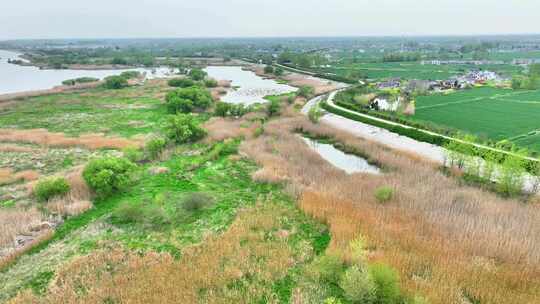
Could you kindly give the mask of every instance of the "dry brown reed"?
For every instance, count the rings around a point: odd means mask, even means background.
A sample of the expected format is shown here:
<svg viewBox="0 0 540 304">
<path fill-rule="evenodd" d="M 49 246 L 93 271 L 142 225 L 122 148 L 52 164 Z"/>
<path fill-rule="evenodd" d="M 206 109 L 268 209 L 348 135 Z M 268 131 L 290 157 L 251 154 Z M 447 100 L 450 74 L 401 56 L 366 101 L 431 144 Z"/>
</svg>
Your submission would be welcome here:
<svg viewBox="0 0 540 304">
<path fill-rule="evenodd" d="M 39 173 L 35 171 L 31 170 L 27 170 L 16 172 L 15 173 L 12 169 L 6 168 L 0 168 L 0 185 L 2 185 L 14 183 L 22 180 L 23 181 L 33 181 L 39 178 Z"/>
<path fill-rule="evenodd" d="M 30 234 L 32 227 L 38 226 L 44 219 L 40 211 L 36 208 L 4 208 L 0 214 L 0 248 L 9 247 L 13 246 L 16 235 Z"/>
<path fill-rule="evenodd" d="M 255 303 L 262 298 L 266 298 L 273 303 L 278 299 L 273 298 L 272 282 L 285 276 L 289 268 L 296 262 L 285 237 L 268 238 L 268 232 L 277 231 L 281 228 L 280 218 L 290 216 L 290 210 L 271 204 L 254 209 L 242 211 L 226 233 L 220 236 L 211 236 L 200 245 L 188 248 L 183 253 L 179 261 L 167 254 L 149 253 L 143 256 L 136 253 L 127 253 L 117 248 L 110 248 L 96 252 L 88 256 L 77 258 L 58 272 L 47 293 L 43 298 L 38 298 L 30 292 L 22 293 L 9 303 L 101 303 L 105 302 L 132 303 Z M 78 292 L 83 288 L 85 292 Z"/>
<path fill-rule="evenodd" d="M 217 141 L 222 141 L 226 139 L 233 138 L 251 138 L 254 134 L 257 128 L 261 127 L 261 123 L 256 121 L 250 121 L 246 118 L 233 119 L 231 118 L 224 118 L 214 117 L 204 124 L 204 128 L 208 131 L 208 136 L 205 140 L 208 142 Z"/>
<path fill-rule="evenodd" d="M 105 148 L 120 149 L 131 146 L 139 146 L 143 144 L 139 141 L 116 137 L 107 137 L 102 134 L 85 134 L 78 137 L 68 137 L 63 133 L 54 133 L 44 129 L 30 129 L 26 130 L 12 129 L 0 129 L 0 141 L 9 142 L 21 142 L 30 143 L 47 146 L 70 147 L 78 146 L 90 149 L 100 149 Z"/>
<path fill-rule="evenodd" d="M 329 250 L 337 250 L 346 255 L 345 246 L 361 233 L 367 237 L 371 249 L 370 257 L 390 264 L 400 272 L 402 283 L 407 290 L 427 296 L 432 303 L 460 303 L 476 299 L 482 303 L 540 303 L 540 210 L 513 200 L 506 200 L 479 189 L 460 185 L 458 181 L 442 174 L 434 164 L 333 129 L 326 125 L 313 125 L 304 118 L 287 117 L 266 124 L 264 136 L 242 143 L 241 152 L 256 160 L 263 168 L 253 177 L 273 182 L 290 182 L 303 193 L 300 205 L 307 212 L 329 224 L 332 232 L 332 242 Z M 366 155 L 378 163 L 385 165 L 390 171 L 381 175 L 359 174 L 348 175 L 333 167 L 307 146 L 292 130 L 300 128 L 313 134 L 330 136 Z M 391 186 L 396 194 L 391 202 L 383 206 L 376 202 L 373 191 L 380 186 Z"/>
</svg>

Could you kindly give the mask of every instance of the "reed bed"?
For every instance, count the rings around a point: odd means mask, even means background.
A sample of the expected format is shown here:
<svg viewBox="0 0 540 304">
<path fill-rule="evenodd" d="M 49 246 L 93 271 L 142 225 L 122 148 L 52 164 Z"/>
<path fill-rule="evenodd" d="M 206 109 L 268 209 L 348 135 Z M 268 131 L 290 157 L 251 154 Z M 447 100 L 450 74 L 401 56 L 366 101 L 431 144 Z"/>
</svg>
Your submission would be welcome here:
<svg viewBox="0 0 540 304">
<path fill-rule="evenodd" d="M 393 266 L 400 272 L 402 283 L 409 292 L 425 295 L 433 303 L 540 303 L 540 209 L 515 200 L 505 199 L 479 189 L 460 185 L 458 181 L 441 173 L 436 164 L 430 163 L 409 154 L 396 151 L 333 129 L 325 124 L 313 125 L 302 117 L 287 117 L 267 123 L 264 136 L 244 142 L 240 149 L 242 153 L 255 160 L 263 167 L 253 177 L 260 180 L 293 184 L 300 194 L 300 205 L 302 209 L 330 225 L 332 234 L 331 250 L 343 251 L 347 243 L 361 234 L 366 236 L 371 249 L 370 257 L 375 260 L 381 260 Z M 333 167 L 308 147 L 294 131 L 300 129 L 315 135 L 331 137 L 386 167 L 388 172 L 381 175 L 359 174 L 348 175 Z M 393 199 L 384 205 L 377 203 L 374 194 L 376 188 L 389 185 L 394 191 Z"/>
</svg>

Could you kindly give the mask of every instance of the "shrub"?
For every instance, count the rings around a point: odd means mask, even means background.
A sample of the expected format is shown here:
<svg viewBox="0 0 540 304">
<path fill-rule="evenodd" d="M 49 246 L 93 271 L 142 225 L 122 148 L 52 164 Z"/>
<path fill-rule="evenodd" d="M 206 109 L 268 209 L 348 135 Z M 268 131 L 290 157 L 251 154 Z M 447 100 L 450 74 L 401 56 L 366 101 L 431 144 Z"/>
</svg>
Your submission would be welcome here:
<svg viewBox="0 0 540 304">
<path fill-rule="evenodd" d="M 124 77 L 118 76 L 108 76 L 110 77 L 106 77 L 105 80 L 104 87 L 108 89 L 121 89 L 128 86 L 128 82 L 127 81 Z"/>
<path fill-rule="evenodd" d="M 144 153 L 139 149 L 135 147 L 128 147 L 122 150 L 124 157 L 125 157 L 132 162 L 139 162 L 143 160 L 144 158 Z"/>
<path fill-rule="evenodd" d="M 117 57 L 116 57 L 111 60 L 111 64 L 116 65 L 126 65 L 128 64 L 127 60 L 123 59 L 125 58 Z"/>
<path fill-rule="evenodd" d="M 342 261 L 338 256 L 332 255 L 324 255 L 316 258 L 313 262 L 311 266 L 310 272 L 314 275 L 316 279 L 322 282 L 331 283 L 338 283 L 344 269 L 344 265 Z"/>
<path fill-rule="evenodd" d="M 284 74 L 284 70 L 280 67 L 276 67 L 278 68 L 275 68 L 274 73 L 276 76 L 282 76 Z"/>
<path fill-rule="evenodd" d="M 41 180 L 38 182 L 33 190 L 34 194 L 39 201 L 47 201 L 51 198 L 64 195 L 68 193 L 70 189 L 70 186 L 65 178 L 61 177 L 51 178 Z"/>
<path fill-rule="evenodd" d="M 194 80 L 196 81 L 200 81 L 204 80 L 207 75 L 208 74 L 204 71 L 203 70 L 194 68 L 193 70 L 192 68 L 188 75 Z"/>
<path fill-rule="evenodd" d="M 194 108 L 207 109 L 212 103 L 212 98 L 210 93 L 206 89 L 198 87 L 181 88 L 171 92 L 166 95 L 166 100 L 167 106 L 169 113 L 175 114 L 180 112 L 185 113 L 191 112 Z"/>
<path fill-rule="evenodd" d="M 281 106 L 279 100 L 273 99 L 275 100 L 271 100 L 269 104 L 268 102 L 267 108 L 266 108 L 268 116 L 270 117 L 274 116 L 279 115 L 279 114 L 281 110 Z"/>
<path fill-rule="evenodd" d="M 273 66 L 269 65 L 268 65 L 264 67 L 264 73 L 267 74 L 272 74 L 274 73 L 274 69 Z"/>
<path fill-rule="evenodd" d="M 311 107 L 308 113 L 308 117 L 312 123 L 317 124 L 322 116 L 323 116 L 323 113 L 317 105 Z"/>
<path fill-rule="evenodd" d="M 393 195 L 393 190 L 391 187 L 383 186 L 384 187 L 380 187 L 375 190 L 375 197 L 378 203 L 385 203 L 392 199 Z"/>
<path fill-rule="evenodd" d="M 98 196 L 105 197 L 125 187 L 131 182 L 132 174 L 136 166 L 132 162 L 125 158 L 106 157 L 104 158 L 94 159 L 87 164 L 83 171 L 83 177 L 88 186 L 95 191 Z"/>
<path fill-rule="evenodd" d="M 213 204 L 213 198 L 209 195 L 205 193 L 190 193 L 181 201 L 181 205 L 184 210 L 189 212 L 193 212 L 198 211 Z"/>
<path fill-rule="evenodd" d="M 178 144 L 188 143 L 198 141 L 206 136 L 206 131 L 200 127 L 199 123 L 193 115 L 187 114 L 179 114 L 169 118 L 164 128 L 164 131 L 168 139 L 173 141 Z"/>
<path fill-rule="evenodd" d="M 338 285 L 343 289 L 345 297 L 351 302 L 361 304 L 368 304 L 375 303 L 376 295 L 376 286 L 372 277 L 370 273 L 364 268 L 355 265 L 346 270 L 341 279 Z"/>
<path fill-rule="evenodd" d="M 178 87 L 185 88 L 195 86 L 196 83 L 191 79 L 187 78 L 173 78 L 168 81 L 168 85 L 172 87 Z"/>
<path fill-rule="evenodd" d="M 231 104 L 229 103 L 222 102 L 218 102 L 215 107 L 214 114 L 215 116 L 226 117 L 228 116 L 231 108 Z"/>
<path fill-rule="evenodd" d="M 127 80 L 137 78 L 141 76 L 141 73 L 138 71 L 125 71 L 120 74 L 120 77 L 122 77 L 126 79 Z"/>
<path fill-rule="evenodd" d="M 376 304 L 397 304 L 401 302 L 401 294 L 399 286 L 399 280 L 397 272 L 388 266 L 383 264 L 375 264 L 369 267 L 369 271 L 372 277 L 375 284 L 376 290 L 375 295 L 376 293 Z"/>
<path fill-rule="evenodd" d="M 167 146 L 167 141 L 165 138 L 159 137 L 152 137 L 145 145 L 145 151 L 150 159 L 155 159 L 159 157 L 159 156 Z"/>
<path fill-rule="evenodd" d="M 297 94 L 297 95 L 305 98 L 308 99 L 312 96 L 315 92 L 314 88 L 310 86 L 301 86 L 299 90 Z"/>
<path fill-rule="evenodd" d="M 136 204 L 125 202 L 112 212 L 111 219 L 112 223 L 117 224 L 141 224 L 150 228 L 158 228 L 170 222 L 169 218 L 164 210 L 160 206 L 150 203 Z"/>
<path fill-rule="evenodd" d="M 86 83 L 95 82 L 99 81 L 99 79 L 91 77 L 79 77 L 81 78 L 69 79 L 62 82 L 63 85 L 74 85 L 80 83 Z"/>
<path fill-rule="evenodd" d="M 212 79 L 208 79 L 204 81 L 205 86 L 208 88 L 214 88 L 218 86 L 218 82 L 216 80 Z"/>
</svg>

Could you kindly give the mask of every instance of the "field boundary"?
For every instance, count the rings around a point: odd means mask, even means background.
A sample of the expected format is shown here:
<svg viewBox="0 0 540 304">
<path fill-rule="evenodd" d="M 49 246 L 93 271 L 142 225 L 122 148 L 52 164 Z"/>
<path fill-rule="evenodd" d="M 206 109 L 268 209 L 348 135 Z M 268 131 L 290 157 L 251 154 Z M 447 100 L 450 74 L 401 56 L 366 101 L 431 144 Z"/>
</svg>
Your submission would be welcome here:
<svg viewBox="0 0 540 304">
<path fill-rule="evenodd" d="M 481 144 L 470 142 L 431 131 L 402 124 L 355 111 L 339 106 L 334 103 L 334 99 L 337 93 L 342 90 L 338 90 L 331 93 L 326 101 L 321 104 L 322 108 L 334 114 L 350 119 L 358 121 L 379 127 L 401 135 L 409 137 L 413 139 L 441 146 L 451 141 L 472 146 L 481 151 L 489 151 L 497 153 L 506 157 L 507 156 L 519 157 L 531 163 L 540 163 L 539 159 L 531 157 L 525 157 L 521 155 Z"/>
</svg>

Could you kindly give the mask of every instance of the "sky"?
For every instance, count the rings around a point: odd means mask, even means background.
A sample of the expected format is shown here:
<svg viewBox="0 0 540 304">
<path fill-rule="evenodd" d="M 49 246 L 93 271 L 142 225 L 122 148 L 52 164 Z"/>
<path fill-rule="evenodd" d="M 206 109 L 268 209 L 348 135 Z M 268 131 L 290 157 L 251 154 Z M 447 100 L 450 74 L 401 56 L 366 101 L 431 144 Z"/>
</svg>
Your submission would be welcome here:
<svg viewBox="0 0 540 304">
<path fill-rule="evenodd" d="M 141 38 L 228 37 L 354 36 L 474 35 L 481 34 L 523 34 L 540 32 L 540 0 L 534 0 L 90 0 L 28 0 L 24 1 L 6 0 L 1 4 L 0 17 L 0 39 L 69 38 Z"/>
</svg>

